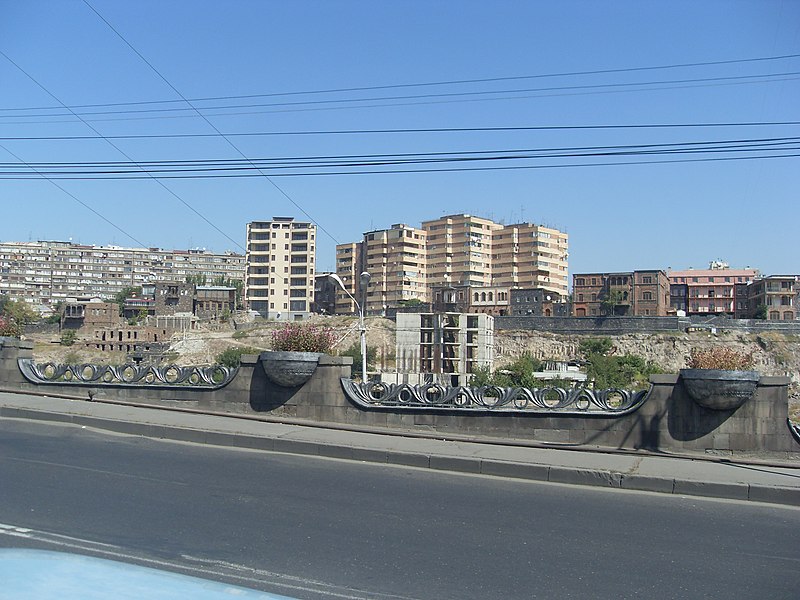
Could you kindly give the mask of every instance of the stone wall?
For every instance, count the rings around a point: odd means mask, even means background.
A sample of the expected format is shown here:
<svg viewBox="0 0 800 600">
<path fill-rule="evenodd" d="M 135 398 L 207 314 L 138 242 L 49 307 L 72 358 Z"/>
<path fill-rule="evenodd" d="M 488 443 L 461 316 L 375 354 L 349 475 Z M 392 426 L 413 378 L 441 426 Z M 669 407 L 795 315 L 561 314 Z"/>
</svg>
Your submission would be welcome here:
<svg viewBox="0 0 800 600">
<path fill-rule="evenodd" d="M 800 334 L 800 321 L 771 321 L 747 319 L 734 319 L 722 316 L 662 317 L 554 317 L 532 316 L 495 316 L 495 330 L 532 330 L 562 334 L 619 335 L 630 333 L 652 333 L 685 331 L 689 327 L 703 327 L 754 333 L 770 331 L 793 334 Z"/>
<path fill-rule="evenodd" d="M 675 317 L 559 317 L 515 316 L 496 316 L 494 322 L 496 330 L 534 330 L 566 334 L 593 334 L 616 335 L 630 333 L 638 333 L 673 332 L 684 330 L 690 324 L 687 319 Z"/>
<path fill-rule="evenodd" d="M 762 377 L 754 396 L 738 409 L 731 411 L 715 411 L 702 408 L 688 397 L 677 374 L 652 376 L 650 394 L 639 410 L 623 416 L 590 414 L 578 416 L 509 412 L 461 413 L 457 410 L 425 409 L 410 410 L 398 407 L 364 409 L 351 402 L 344 393 L 340 378 L 349 375 L 352 358 L 323 355 L 311 379 L 300 388 L 283 388 L 268 380 L 256 355 L 244 355 L 238 373 L 228 385 L 213 390 L 179 386 L 151 386 L 52 384 L 33 384 L 24 379 L 18 367 L 17 358 L 31 358 L 32 343 L 2 337 L 0 341 L 0 388 L 25 392 L 59 394 L 89 398 L 90 391 L 95 400 L 109 399 L 126 402 L 244 414 L 261 414 L 276 418 L 298 419 L 321 424 L 342 424 L 395 430 L 476 436 L 504 441 L 517 440 L 587 448 L 643 449 L 664 452 L 737 454 L 785 458 L 800 458 L 800 446 L 794 440 L 787 425 L 789 379 L 785 377 Z"/>
</svg>

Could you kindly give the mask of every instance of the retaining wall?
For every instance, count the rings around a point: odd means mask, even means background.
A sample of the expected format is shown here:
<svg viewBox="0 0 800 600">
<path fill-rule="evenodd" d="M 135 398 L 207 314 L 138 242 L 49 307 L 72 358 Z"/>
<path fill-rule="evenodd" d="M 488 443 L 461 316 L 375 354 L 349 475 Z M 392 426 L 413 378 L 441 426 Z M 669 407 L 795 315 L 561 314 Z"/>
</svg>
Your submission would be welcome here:
<svg viewBox="0 0 800 600">
<path fill-rule="evenodd" d="M 495 316 L 494 321 L 495 330 L 533 330 L 554 333 L 569 334 L 620 335 L 630 333 L 649 333 L 685 331 L 689 326 L 713 327 L 719 330 L 731 330 L 755 333 L 770 331 L 792 334 L 800 334 L 800 321 L 774 321 L 735 319 L 717 316 L 705 317 L 694 316 L 690 317 L 676 317 L 670 316 L 658 317 L 564 317 L 523 316 Z"/>
<path fill-rule="evenodd" d="M 713 411 L 699 406 L 687 396 L 678 375 L 654 375 L 649 396 L 639 409 L 625 416 L 588 414 L 579 416 L 560 416 L 556 413 L 536 414 L 512 412 L 459 413 L 457 409 L 448 410 L 389 408 L 360 408 L 346 397 L 340 379 L 349 375 L 352 358 L 323 356 L 312 378 L 300 388 L 285 388 L 268 381 L 256 355 L 244 355 L 238 373 L 228 385 L 213 390 L 179 386 L 153 386 L 61 384 L 33 384 L 24 378 L 18 366 L 17 359 L 32 357 L 32 343 L 0 338 L 0 388 L 16 391 L 57 394 L 100 399 L 244 414 L 257 414 L 327 423 L 496 438 L 500 440 L 520 440 L 581 447 L 593 447 L 675 452 L 711 452 L 721 454 L 740 454 L 800 459 L 800 446 L 794 440 L 787 425 L 789 377 L 762 377 L 753 397 L 735 411 Z"/>
</svg>

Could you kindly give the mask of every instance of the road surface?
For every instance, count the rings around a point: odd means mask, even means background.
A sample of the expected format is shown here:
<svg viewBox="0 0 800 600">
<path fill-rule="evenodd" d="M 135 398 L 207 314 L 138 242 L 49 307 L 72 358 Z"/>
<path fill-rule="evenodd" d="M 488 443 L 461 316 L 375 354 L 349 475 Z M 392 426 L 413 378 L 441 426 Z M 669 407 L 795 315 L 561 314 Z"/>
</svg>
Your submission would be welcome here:
<svg viewBox="0 0 800 600">
<path fill-rule="evenodd" d="M 272 453 L 226 449 L 101 433 L 85 428 L 0 419 L 0 546 L 65 550 L 161 568 L 301 598 L 456 599 L 517 598 L 800 598 L 800 510 L 795 508 L 540 483 Z"/>
</svg>

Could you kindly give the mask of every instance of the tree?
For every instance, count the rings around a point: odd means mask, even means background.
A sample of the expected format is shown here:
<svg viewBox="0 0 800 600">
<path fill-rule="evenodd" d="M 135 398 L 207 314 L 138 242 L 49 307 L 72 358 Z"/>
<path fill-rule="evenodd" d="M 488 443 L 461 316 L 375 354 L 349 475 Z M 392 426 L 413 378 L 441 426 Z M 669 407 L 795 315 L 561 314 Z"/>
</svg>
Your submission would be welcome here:
<svg viewBox="0 0 800 600">
<path fill-rule="evenodd" d="M 539 387 L 540 381 L 532 374 L 543 369 L 543 362 L 526 353 L 519 357 L 515 361 L 491 374 L 489 367 L 475 367 L 469 381 L 469 386 L 476 387 L 492 385 L 500 387 L 521 387 L 534 388 Z"/>
<path fill-rule="evenodd" d="M 60 340 L 60 344 L 64 346 L 71 346 L 75 343 L 77 336 L 76 331 L 71 329 L 67 329 L 62 332 Z"/>
<path fill-rule="evenodd" d="M 354 372 L 360 375 L 362 363 L 362 356 L 360 347 L 360 343 L 355 343 L 349 348 L 341 352 L 340 356 L 349 356 L 353 358 L 353 363 L 351 366 L 351 377 L 354 377 Z M 374 367 L 377 357 L 377 348 L 372 346 L 367 348 L 367 364 L 368 370 Z"/>
<path fill-rule="evenodd" d="M 406 299 L 398 301 L 398 306 L 409 307 L 416 307 L 423 306 L 425 303 L 421 300 L 417 298 L 410 299 Z"/>
<path fill-rule="evenodd" d="M 606 315 L 614 315 L 616 312 L 616 307 L 621 305 L 625 299 L 623 292 L 617 289 L 609 291 L 601 302 L 601 308 Z"/>
<path fill-rule="evenodd" d="M 602 338 L 588 338 L 580 342 L 578 350 L 582 356 L 587 357 L 593 354 L 597 354 L 604 355 L 610 352 L 613 346 L 613 342 L 610 338 L 604 337 Z"/>
<path fill-rule="evenodd" d="M 760 304 L 756 309 L 753 316 L 754 319 L 766 320 L 768 315 L 768 310 L 766 305 Z"/>
<path fill-rule="evenodd" d="M 205 274 L 193 274 L 191 275 L 187 275 L 185 279 L 186 283 L 197 286 L 202 286 L 206 285 L 207 277 Z"/>
<path fill-rule="evenodd" d="M 38 314 L 28 303 L 23 300 L 19 300 L 3 297 L 0 310 L 0 335 L 15 337 L 20 337 L 24 330 L 24 326 L 29 323 L 36 321 L 40 318 Z"/>
<path fill-rule="evenodd" d="M 142 296 L 142 288 L 139 286 L 126 286 L 116 293 L 113 300 L 114 303 L 118 304 L 119 308 L 119 314 L 122 315 L 125 300 L 131 297 Z"/>
</svg>

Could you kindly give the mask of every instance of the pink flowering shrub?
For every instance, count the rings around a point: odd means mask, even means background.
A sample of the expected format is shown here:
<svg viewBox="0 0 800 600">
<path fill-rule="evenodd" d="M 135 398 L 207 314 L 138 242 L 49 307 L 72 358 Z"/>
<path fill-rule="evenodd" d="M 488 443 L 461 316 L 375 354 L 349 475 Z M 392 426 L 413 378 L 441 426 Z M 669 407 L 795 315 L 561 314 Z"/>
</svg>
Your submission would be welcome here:
<svg viewBox="0 0 800 600">
<path fill-rule="evenodd" d="M 314 352 L 324 353 L 330 350 L 335 340 L 333 332 L 330 328 L 297 323 L 288 323 L 272 333 L 272 350 L 279 351 Z"/>
<path fill-rule="evenodd" d="M 22 326 L 16 321 L 8 316 L 0 315 L 0 336 L 13 337 L 20 337 L 22 333 Z"/>
</svg>

